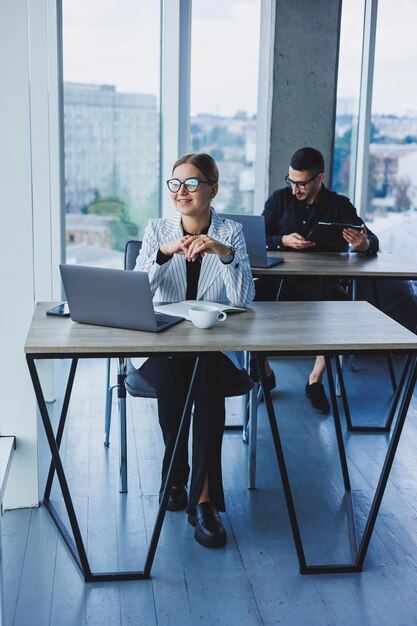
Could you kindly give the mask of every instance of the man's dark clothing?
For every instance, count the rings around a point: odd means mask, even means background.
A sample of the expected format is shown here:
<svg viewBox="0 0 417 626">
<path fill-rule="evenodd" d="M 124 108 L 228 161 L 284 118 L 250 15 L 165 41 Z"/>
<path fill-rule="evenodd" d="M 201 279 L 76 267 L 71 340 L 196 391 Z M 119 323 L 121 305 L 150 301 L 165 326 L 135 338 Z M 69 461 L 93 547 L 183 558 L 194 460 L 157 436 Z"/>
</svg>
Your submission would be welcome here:
<svg viewBox="0 0 417 626">
<path fill-rule="evenodd" d="M 319 221 L 363 225 L 363 221 L 357 214 L 356 210 L 348 198 L 331 191 L 323 185 L 315 202 L 309 205 L 295 197 L 289 187 L 277 190 L 266 201 L 264 210 L 267 244 L 270 249 L 286 250 L 292 250 L 296 253 L 308 254 L 316 252 L 346 252 L 349 247 L 348 243 L 331 247 L 327 247 L 318 245 L 308 250 L 293 250 L 282 245 L 282 236 L 294 233 L 298 233 L 307 239 L 307 235 Z M 321 283 L 319 278 L 309 277 L 285 278 L 281 289 L 280 300 L 321 300 L 325 297 L 332 300 L 338 300 L 347 298 L 344 287 L 335 279 L 329 278 L 323 279 Z M 256 300 L 274 300 L 280 280 L 264 279 L 258 279 L 256 287 Z M 378 250 L 378 239 L 367 227 L 367 235 L 370 245 L 366 255 L 375 255 Z"/>
<path fill-rule="evenodd" d="M 289 187 L 277 190 L 266 201 L 264 211 L 267 240 L 268 246 L 272 248 L 285 249 L 282 245 L 282 236 L 291 234 L 296 232 L 306 238 L 312 227 L 320 221 L 363 225 L 363 220 L 358 216 L 355 208 L 347 197 L 328 190 L 325 186 L 323 186 L 314 204 L 308 205 L 295 197 Z M 378 251 L 378 238 L 367 228 L 367 235 L 370 242 L 370 247 L 366 254 L 373 255 Z M 348 243 L 332 248 L 327 248 L 318 245 L 307 252 L 320 251 L 335 251 L 342 252 L 348 250 Z"/>
</svg>

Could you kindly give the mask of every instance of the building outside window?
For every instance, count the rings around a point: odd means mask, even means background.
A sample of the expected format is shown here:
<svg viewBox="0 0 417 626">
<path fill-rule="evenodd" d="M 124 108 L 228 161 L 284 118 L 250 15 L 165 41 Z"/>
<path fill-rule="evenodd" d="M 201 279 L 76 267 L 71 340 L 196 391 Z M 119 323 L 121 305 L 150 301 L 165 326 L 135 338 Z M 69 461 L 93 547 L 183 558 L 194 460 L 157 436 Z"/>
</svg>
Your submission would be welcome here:
<svg viewBox="0 0 417 626">
<path fill-rule="evenodd" d="M 219 192 L 212 205 L 220 212 L 239 213 L 260 212 L 253 206 L 255 171 L 256 119 L 258 80 L 260 14 L 260 0 L 214 0 L 209 3 L 204 0 L 192 0 L 191 88 L 191 141 L 193 151 L 210 153 L 216 160 L 220 173 Z"/>
<path fill-rule="evenodd" d="M 357 140 L 361 70 L 362 45 L 364 18 L 365 0 L 347 0 L 342 3 L 342 11 L 340 41 L 336 114 L 335 142 L 333 172 L 333 190 L 352 199 L 354 195 Z"/>
<path fill-rule="evenodd" d="M 118 267 L 122 267 L 124 246 L 127 240 L 141 237 L 149 219 L 160 214 L 159 188 L 160 172 L 159 140 L 160 130 L 159 100 L 160 68 L 160 4 L 151 0 L 138 1 L 128 0 L 121 5 L 113 0 L 100 1 L 63 0 L 63 48 L 66 248 L 66 262 Z"/>
<path fill-rule="evenodd" d="M 417 3 L 413 0 L 378 0 L 371 114 L 369 122 L 370 129 L 368 183 L 365 204 L 358 208 L 363 218 L 372 225 L 372 229 L 379 237 L 381 250 L 385 252 L 397 252 L 410 257 L 414 255 L 417 227 L 417 83 L 413 80 L 417 58 L 414 29 L 417 18 Z M 352 198 L 355 190 L 356 144 L 361 59 L 357 57 L 362 36 L 364 0 L 343 2 L 338 82 L 336 128 L 333 179 L 333 189 Z"/>
<path fill-rule="evenodd" d="M 380 0 L 378 6 L 371 125 L 369 178 L 366 217 L 373 221 L 373 229 L 379 235 L 382 251 L 399 252 L 407 256 L 414 256 L 417 236 L 417 84 L 414 79 L 417 59 L 417 51 L 414 31 L 417 20 L 417 3 L 413 0 Z"/>
</svg>

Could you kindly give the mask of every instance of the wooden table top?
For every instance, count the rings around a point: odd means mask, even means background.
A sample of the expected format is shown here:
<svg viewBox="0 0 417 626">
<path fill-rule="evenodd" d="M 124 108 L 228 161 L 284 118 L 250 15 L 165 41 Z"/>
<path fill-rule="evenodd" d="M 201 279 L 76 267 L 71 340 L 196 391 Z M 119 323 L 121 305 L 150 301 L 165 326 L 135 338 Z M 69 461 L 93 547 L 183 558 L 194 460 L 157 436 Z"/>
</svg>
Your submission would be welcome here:
<svg viewBox="0 0 417 626">
<path fill-rule="evenodd" d="M 142 355 L 152 353 L 226 351 L 243 350 L 287 354 L 314 354 L 354 352 L 417 351 L 417 336 L 412 333 L 366 302 L 260 302 L 252 303 L 246 312 L 230 314 L 226 320 L 207 330 L 198 329 L 186 320 L 160 333 L 136 331 L 75 323 L 71 319 L 46 316 L 46 310 L 55 304 L 50 302 L 38 303 L 36 307 L 25 345 L 25 353 L 48 358 L 78 355 L 83 356 L 104 355 Z"/>
<path fill-rule="evenodd" d="M 372 257 L 357 253 L 325 253 L 301 251 L 280 251 L 276 252 L 269 252 L 267 256 L 284 258 L 284 263 L 270 268 L 251 268 L 255 276 L 329 276 L 375 278 L 417 279 L 417 258 L 404 258 L 394 254 L 382 253 Z"/>
</svg>

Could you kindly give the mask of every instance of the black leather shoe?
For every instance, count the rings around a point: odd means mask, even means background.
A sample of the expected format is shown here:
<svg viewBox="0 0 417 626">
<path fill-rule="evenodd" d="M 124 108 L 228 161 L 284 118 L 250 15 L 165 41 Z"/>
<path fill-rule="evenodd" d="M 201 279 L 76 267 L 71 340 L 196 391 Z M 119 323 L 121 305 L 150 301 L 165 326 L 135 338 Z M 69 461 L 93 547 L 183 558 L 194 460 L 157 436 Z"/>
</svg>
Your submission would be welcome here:
<svg viewBox="0 0 417 626">
<path fill-rule="evenodd" d="M 306 397 L 310 399 L 312 406 L 314 409 L 323 413 L 329 413 L 330 409 L 330 405 L 325 394 L 323 383 L 317 382 L 311 384 L 310 385 L 308 379 L 305 388 L 305 393 Z"/>
<path fill-rule="evenodd" d="M 168 500 L 167 509 L 169 511 L 177 511 L 184 510 L 186 507 L 188 502 L 188 498 L 186 486 L 184 484 L 182 480 L 176 480 L 173 484 L 171 488 Z M 159 493 L 159 503 L 161 502 L 163 490 L 162 487 Z"/>
<path fill-rule="evenodd" d="M 206 547 L 216 548 L 224 546 L 226 542 L 226 532 L 222 524 L 221 519 L 214 505 L 210 500 L 196 505 L 196 510 L 194 515 L 188 514 L 188 522 L 195 527 L 195 531 L 194 536 L 197 542 Z"/>
</svg>

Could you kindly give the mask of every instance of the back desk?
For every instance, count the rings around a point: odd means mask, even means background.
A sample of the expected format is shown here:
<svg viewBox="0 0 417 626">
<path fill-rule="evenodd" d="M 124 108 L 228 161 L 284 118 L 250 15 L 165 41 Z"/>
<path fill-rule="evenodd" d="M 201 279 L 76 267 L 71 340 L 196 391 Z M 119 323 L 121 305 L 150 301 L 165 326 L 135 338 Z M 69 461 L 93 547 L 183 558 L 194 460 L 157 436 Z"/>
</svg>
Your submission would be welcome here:
<svg viewBox="0 0 417 626">
<path fill-rule="evenodd" d="M 311 251 L 281 251 L 270 252 L 269 256 L 274 257 L 278 256 L 284 259 L 284 263 L 270 268 L 252 268 L 253 276 L 263 278 L 277 278 L 281 279 L 277 298 L 279 299 L 285 278 L 302 277 L 319 277 L 324 300 L 328 297 L 324 278 L 367 279 L 370 283 L 372 288 L 373 300 L 378 308 L 381 308 L 381 294 L 378 288 L 378 279 L 391 280 L 417 280 L 417 257 L 412 258 L 402 257 L 396 254 L 379 253 L 375 256 L 369 257 L 360 253 L 323 253 Z M 343 403 L 349 430 L 353 432 L 388 432 L 392 421 L 393 413 L 391 409 L 383 426 L 371 426 L 353 425 L 343 379 L 343 373 L 339 364 L 336 364 Z M 391 354 L 386 354 L 393 391 L 397 393 L 391 408 L 395 408 L 398 397 L 402 390 L 401 382 L 397 385 Z M 356 288 L 354 283 L 352 293 L 354 300 L 356 296 Z M 413 314 L 410 313 L 404 317 L 408 319 Z M 387 301 L 387 294 L 383 297 Z"/>
<path fill-rule="evenodd" d="M 400 279 L 417 280 L 417 258 L 408 258 L 386 253 L 379 253 L 375 256 L 371 257 L 358 253 L 327 253 L 300 251 L 281 251 L 277 252 L 269 252 L 268 255 L 272 257 L 276 256 L 284 258 L 284 263 L 270 268 L 252 268 L 253 274 L 257 276 L 277 276 L 285 278 L 287 276 L 336 276 L 350 278 L 373 278 Z"/>
</svg>

